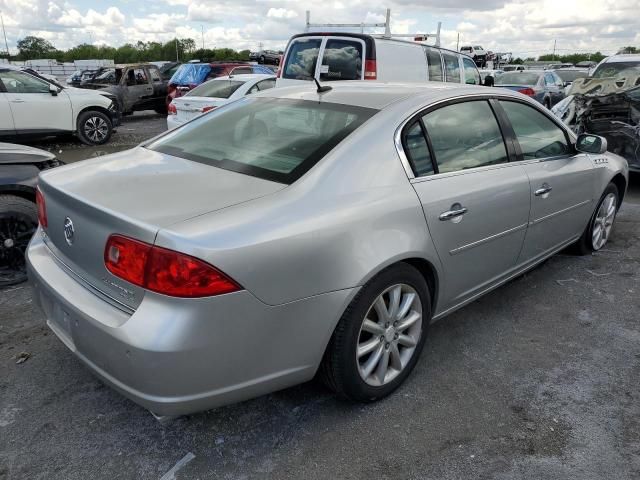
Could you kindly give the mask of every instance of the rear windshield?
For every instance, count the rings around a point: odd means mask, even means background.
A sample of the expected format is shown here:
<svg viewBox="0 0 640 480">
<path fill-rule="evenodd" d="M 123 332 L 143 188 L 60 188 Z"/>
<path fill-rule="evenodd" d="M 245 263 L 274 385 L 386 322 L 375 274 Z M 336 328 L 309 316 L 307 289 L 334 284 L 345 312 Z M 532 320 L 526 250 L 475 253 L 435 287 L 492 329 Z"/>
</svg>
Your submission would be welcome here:
<svg viewBox="0 0 640 480">
<path fill-rule="evenodd" d="M 214 98 L 228 98 L 245 82 L 241 81 L 223 80 L 211 80 L 204 83 L 189 92 L 184 96 L 216 97 Z"/>
<path fill-rule="evenodd" d="M 363 44 L 359 41 L 339 39 L 328 39 L 324 49 L 320 74 L 320 80 L 324 81 L 339 80 L 362 80 L 363 52 Z"/>
<path fill-rule="evenodd" d="M 313 79 L 315 72 L 317 60 L 321 42 L 321 39 L 310 39 L 306 40 L 296 40 L 291 46 L 289 50 L 283 72 L 283 78 L 305 80 Z"/>
<path fill-rule="evenodd" d="M 540 76 L 540 75 L 536 73 L 518 72 L 508 72 L 510 73 L 505 73 L 499 76 L 495 79 L 495 85 L 536 85 Z"/>
<path fill-rule="evenodd" d="M 290 184 L 306 172 L 347 136 L 378 111 L 374 109 L 315 101 L 247 97 L 205 115 L 147 145 L 149 149 L 213 166 L 282 183 Z"/>
</svg>

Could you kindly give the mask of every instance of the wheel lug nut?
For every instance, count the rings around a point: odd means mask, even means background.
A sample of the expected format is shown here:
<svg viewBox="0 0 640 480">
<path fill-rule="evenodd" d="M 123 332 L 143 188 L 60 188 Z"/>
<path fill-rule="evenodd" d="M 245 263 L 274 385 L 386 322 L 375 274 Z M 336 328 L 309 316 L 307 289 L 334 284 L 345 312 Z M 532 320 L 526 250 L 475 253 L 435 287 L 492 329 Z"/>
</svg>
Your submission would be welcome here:
<svg viewBox="0 0 640 480">
<path fill-rule="evenodd" d="M 394 321 L 393 326 L 396 327 L 397 327 L 398 323 L 397 321 Z"/>
<path fill-rule="evenodd" d="M 385 337 L 384 336 L 380 336 L 380 342 L 384 342 L 385 341 Z"/>
<path fill-rule="evenodd" d="M 389 326 L 389 322 L 386 322 L 385 324 L 385 328 L 388 328 Z"/>
<path fill-rule="evenodd" d="M 399 334 L 397 333 L 394 335 L 394 339 L 398 339 L 399 338 Z"/>
</svg>

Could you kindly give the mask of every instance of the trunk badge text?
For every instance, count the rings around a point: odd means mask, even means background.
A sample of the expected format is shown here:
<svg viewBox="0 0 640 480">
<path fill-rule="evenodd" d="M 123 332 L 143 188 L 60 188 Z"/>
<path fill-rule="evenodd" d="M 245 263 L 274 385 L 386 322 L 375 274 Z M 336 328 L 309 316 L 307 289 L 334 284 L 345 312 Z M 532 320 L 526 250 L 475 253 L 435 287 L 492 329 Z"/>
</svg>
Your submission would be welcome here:
<svg viewBox="0 0 640 480">
<path fill-rule="evenodd" d="M 64 234 L 67 244 L 71 246 L 73 244 L 75 232 L 74 227 L 72 220 L 68 217 L 66 217 L 64 223 Z"/>
</svg>

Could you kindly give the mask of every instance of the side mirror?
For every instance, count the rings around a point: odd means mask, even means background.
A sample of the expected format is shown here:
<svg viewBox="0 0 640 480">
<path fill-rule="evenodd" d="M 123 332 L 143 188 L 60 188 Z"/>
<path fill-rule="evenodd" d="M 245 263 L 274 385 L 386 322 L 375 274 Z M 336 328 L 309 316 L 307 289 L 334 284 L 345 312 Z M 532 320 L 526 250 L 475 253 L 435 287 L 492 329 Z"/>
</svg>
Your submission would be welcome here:
<svg viewBox="0 0 640 480">
<path fill-rule="evenodd" d="M 57 96 L 59 92 L 58 87 L 52 84 L 49 84 L 49 93 L 53 96 Z"/>
<path fill-rule="evenodd" d="M 589 134 L 580 134 L 576 142 L 576 149 L 580 152 L 584 153 L 597 154 L 602 154 L 606 152 L 608 147 L 606 139 L 600 136 Z"/>
</svg>

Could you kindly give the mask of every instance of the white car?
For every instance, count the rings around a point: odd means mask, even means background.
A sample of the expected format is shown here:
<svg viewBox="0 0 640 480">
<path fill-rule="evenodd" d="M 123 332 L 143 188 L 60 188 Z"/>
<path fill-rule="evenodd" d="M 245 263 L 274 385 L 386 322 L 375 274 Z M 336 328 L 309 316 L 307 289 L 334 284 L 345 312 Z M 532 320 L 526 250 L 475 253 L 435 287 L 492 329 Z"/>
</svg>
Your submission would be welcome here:
<svg viewBox="0 0 640 480">
<path fill-rule="evenodd" d="M 243 74 L 233 75 L 218 77 L 200 85 L 181 97 L 173 99 L 168 107 L 167 126 L 170 130 L 202 114 L 238 99 L 246 95 L 269 89 L 275 86 L 275 76 L 266 74 Z"/>
<path fill-rule="evenodd" d="M 486 65 L 487 57 L 487 53 L 482 46 L 478 45 L 474 46 L 471 45 L 467 46 L 463 46 L 460 48 L 460 52 L 467 55 L 471 57 L 478 66 L 482 66 Z"/>
<path fill-rule="evenodd" d="M 0 137 L 33 136 L 38 137 L 69 133 L 76 134 L 83 143 L 91 145 L 105 144 L 111 136 L 113 129 L 119 122 L 119 113 L 113 96 L 103 94 L 96 91 L 65 87 L 38 77 L 11 65 L 0 65 Z"/>
</svg>

